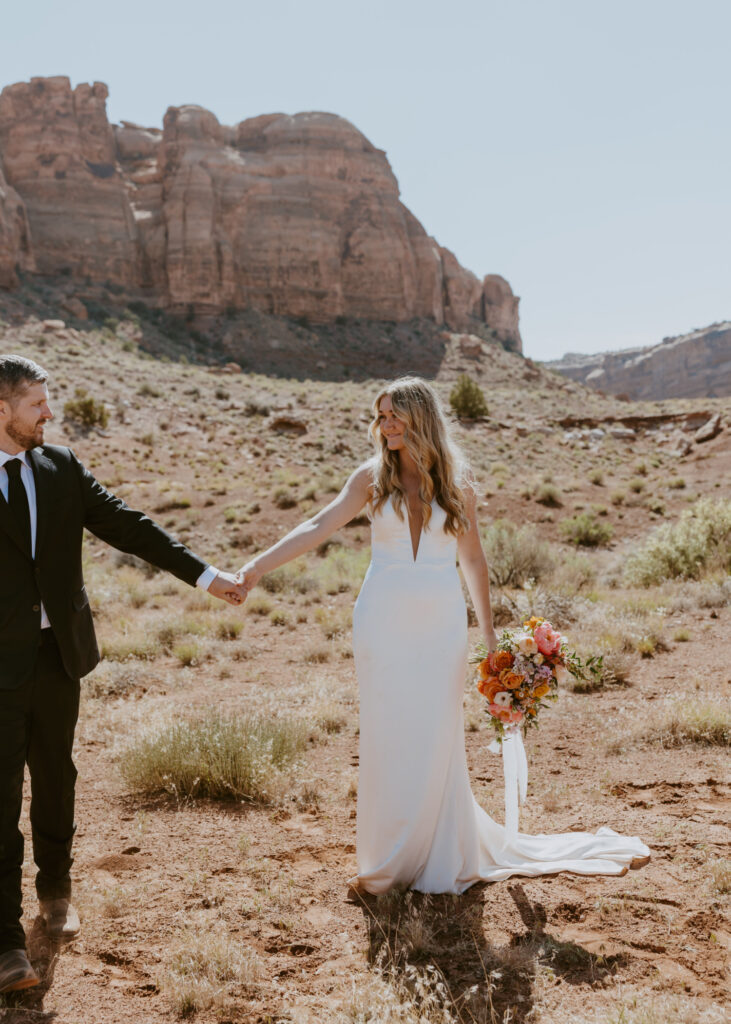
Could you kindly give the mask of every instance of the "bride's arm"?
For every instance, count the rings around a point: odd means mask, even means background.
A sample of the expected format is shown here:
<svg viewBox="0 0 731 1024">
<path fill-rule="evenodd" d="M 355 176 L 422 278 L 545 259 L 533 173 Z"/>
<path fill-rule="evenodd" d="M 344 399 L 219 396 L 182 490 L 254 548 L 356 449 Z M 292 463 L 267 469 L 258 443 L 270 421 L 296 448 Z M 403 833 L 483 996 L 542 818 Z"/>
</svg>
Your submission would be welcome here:
<svg viewBox="0 0 731 1024">
<path fill-rule="evenodd" d="M 299 525 L 274 545 L 259 554 L 240 570 L 237 577 L 243 585 L 245 593 L 249 592 L 262 576 L 318 546 L 360 513 L 369 498 L 372 479 L 372 466 L 368 462 L 358 468 L 350 477 L 337 497 L 315 516 Z"/>
<path fill-rule="evenodd" d="M 485 642 L 489 650 L 495 650 L 497 640 L 493 624 L 491 604 L 488 566 L 482 546 L 477 525 L 476 508 L 476 493 L 470 484 L 465 489 L 469 530 L 458 538 L 458 549 L 460 566 L 463 572 Z"/>
</svg>

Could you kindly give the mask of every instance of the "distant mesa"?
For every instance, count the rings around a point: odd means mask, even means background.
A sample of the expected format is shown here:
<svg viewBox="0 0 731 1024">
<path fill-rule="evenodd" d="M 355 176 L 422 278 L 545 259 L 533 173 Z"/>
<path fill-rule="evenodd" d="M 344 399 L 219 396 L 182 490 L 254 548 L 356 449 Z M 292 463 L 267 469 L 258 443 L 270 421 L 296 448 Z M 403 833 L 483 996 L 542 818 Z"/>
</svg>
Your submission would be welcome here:
<svg viewBox="0 0 731 1024">
<path fill-rule="evenodd" d="M 0 287 L 14 288 L 22 271 L 61 277 L 89 285 L 112 283 L 122 294 L 169 310 L 211 314 L 248 309 L 325 324 L 343 317 L 399 322 L 422 317 L 461 331 L 477 323 L 486 324 L 507 347 L 521 350 L 517 298 L 504 278 L 492 274 L 480 281 L 432 238 L 399 199 L 398 185 L 384 152 L 376 148 L 349 122 L 331 113 L 268 114 L 223 127 L 212 113 L 194 105 L 168 108 L 161 130 L 128 123 L 110 125 L 106 112 L 107 87 L 100 82 L 72 87 L 65 76 L 9 85 L 0 95 Z"/>
<path fill-rule="evenodd" d="M 593 355 L 566 354 L 563 359 L 543 364 L 576 381 L 609 394 L 621 395 L 633 400 L 656 400 L 668 398 L 726 397 L 731 394 L 731 322 L 725 321 L 681 336 L 666 338 L 658 345 Z"/>
</svg>

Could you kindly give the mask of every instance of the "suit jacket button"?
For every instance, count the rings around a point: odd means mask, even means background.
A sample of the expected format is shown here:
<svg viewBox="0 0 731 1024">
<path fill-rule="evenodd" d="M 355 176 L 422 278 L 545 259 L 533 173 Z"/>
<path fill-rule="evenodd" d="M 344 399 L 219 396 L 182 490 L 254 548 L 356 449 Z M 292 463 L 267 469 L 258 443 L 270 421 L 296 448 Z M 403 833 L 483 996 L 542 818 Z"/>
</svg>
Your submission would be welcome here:
<svg viewBox="0 0 731 1024">
<path fill-rule="evenodd" d="M 32 606 L 32 610 L 35 612 L 39 612 L 40 610 L 40 605 L 36 604 Z"/>
</svg>

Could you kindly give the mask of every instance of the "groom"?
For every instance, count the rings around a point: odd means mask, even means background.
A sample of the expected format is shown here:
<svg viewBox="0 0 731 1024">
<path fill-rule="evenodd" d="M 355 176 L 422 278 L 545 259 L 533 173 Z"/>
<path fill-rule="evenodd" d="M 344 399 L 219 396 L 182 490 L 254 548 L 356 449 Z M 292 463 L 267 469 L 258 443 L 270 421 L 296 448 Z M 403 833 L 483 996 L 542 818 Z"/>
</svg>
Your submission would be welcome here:
<svg viewBox="0 0 731 1024">
<path fill-rule="evenodd" d="M 134 554 L 234 605 L 240 602 L 232 576 L 219 573 L 145 516 L 103 488 L 68 448 L 44 445 L 44 427 L 52 418 L 47 387 L 48 374 L 33 361 L 16 355 L 0 355 L 0 993 L 32 987 L 40 982 L 26 956 L 21 917 L 21 877 L 24 843 L 19 827 L 25 763 L 29 769 L 31 784 L 30 816 L 40 911 L 49 935 L 70 936 L 79 931 L 79 918 L 70 901 L 75 778 L 72 747 L 79 705 L 80 680 L 100 661 L 90 607 L 82 576 L 81 553 L 84 527 L 117 549 Z"/>
</svg>

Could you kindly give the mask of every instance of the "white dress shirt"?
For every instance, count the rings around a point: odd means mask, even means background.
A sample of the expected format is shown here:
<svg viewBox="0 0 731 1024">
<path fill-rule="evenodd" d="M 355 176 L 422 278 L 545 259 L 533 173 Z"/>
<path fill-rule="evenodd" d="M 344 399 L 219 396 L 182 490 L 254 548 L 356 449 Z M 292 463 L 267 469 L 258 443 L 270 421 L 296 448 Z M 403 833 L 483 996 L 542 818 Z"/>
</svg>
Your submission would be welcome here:
<svg viewBox="0 0 731 1024">
<path fill-rule="evenodd" d="M 12 455 L 0 449 L 0 491 L 4 499 L 8 501 L 9 484 L 7 471 L 4 465 L 9 461 L 16 458 L 20 460 L 21 464 L 20 476 L 27 494 L 30 516 L 31 544 L 31 554 L 35 557 L 37 525 L 37 509 L 35 483 L 32 470 L 27 461 L 27 454 L 24 450 L 16 455 Z M 207 591 L 210 585 L 218 574 L 218 570 L 209 564 L 196 581 L 196 586 Z M 47 628 L 51 625 L 44 607 L 41 603 L 41 629 Z"/>
</svg>

